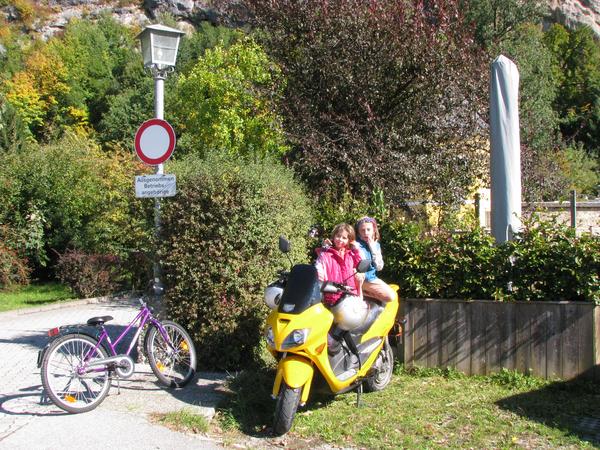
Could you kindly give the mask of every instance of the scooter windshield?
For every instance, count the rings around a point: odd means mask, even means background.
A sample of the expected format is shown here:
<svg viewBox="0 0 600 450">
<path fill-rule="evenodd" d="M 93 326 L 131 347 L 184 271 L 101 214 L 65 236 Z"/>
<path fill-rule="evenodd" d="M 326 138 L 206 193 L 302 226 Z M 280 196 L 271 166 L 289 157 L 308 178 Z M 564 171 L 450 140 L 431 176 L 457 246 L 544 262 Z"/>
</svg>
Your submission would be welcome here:
<svg viewBox="0 0 600 450">
<path fill-rule="evenodd" d="M 279 312 L 295 314 L 299 314 L 312 306 L 321 302 L 320 284 L 315 266 L 306 264 L 298 264 L 293 267 L 291 271 L 278 308 Z"/>
</svg>

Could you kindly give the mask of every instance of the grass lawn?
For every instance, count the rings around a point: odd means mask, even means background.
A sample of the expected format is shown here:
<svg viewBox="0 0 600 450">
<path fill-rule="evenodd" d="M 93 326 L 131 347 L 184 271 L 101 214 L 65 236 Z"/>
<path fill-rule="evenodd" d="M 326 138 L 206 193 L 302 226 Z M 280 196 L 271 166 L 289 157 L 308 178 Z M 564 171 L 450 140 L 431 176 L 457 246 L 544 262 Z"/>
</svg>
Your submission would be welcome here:
<svg viewBox="0 0 600 450">
<path fill-rule="evenodd" d="M 75 294 L 72 293 L 69 288 L 58 283 L 37 283 L 26 286 L 10 291 L 6 291 L 0 292 L 0 312 L 43 305 L 67 300 L 76 298 Z"/>
<path fill-rule="evenodd" d="M 336 447 L 363 449 L 440 449 L 444 448 L 463 449 L 555 449 L 597 448 L 600 444 L 600 386 L 587 382 L 551 382 L 508 371 L 492 376 L 468 377 L 451 370 L 411 369 L 397 368 L 391 384 L 384 391 L 362 395 L 361 406 L 356 407 L 356 392 L 333 397 L 314 397 L 297 414 L 291 431 L 283 438 L 272 438 L 270 431 L 275 401 L 269 398 L 274 372 L 268 370 L 239 373 L 230 383 L 231 394 L 220 409 L 208 432 L 230 443 L 241 442 L 253 438 L 256 448 L 272 448 L 294 444 L 293 448 L 316 448 L 325 444 Z"/>
</svg>

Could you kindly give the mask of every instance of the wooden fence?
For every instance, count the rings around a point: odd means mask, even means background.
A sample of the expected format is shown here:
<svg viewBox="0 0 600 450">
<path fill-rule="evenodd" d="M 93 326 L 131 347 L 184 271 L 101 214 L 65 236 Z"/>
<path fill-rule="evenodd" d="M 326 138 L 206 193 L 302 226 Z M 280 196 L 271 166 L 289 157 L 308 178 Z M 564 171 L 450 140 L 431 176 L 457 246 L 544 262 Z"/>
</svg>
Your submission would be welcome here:
<svg viewBox="0 0 600 450">
<path fill-rule="evenodd" d="M 599 351 L 600 345 L 600 307 L 592 303 L 574 302 L 520 302 L 510 303 L 480 300 L 468 301 L 460 300 L 408 299 L 402 301 L 400 314 L 406 318 L 403 344 L 399 349 L 407 366 L 454 368 L 466 374 L 491 374 L 505 368 L 550 379 L 572 379 L 579 376 L 600 381 Z"/>
</svg>

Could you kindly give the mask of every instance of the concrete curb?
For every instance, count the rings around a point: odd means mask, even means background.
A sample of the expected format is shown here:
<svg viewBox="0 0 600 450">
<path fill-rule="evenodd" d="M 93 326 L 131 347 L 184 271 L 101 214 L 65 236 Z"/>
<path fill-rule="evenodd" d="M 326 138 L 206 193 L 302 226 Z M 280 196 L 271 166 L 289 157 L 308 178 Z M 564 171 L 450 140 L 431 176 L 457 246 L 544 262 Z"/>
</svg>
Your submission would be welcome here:
<svg viewBox="0 0 600 450">
<path fill-rule="evenodd" d="M 107 303 L 117 301 L 132 302 L 140 296 L 134 294 L 121 296 L 104 296 L 81 299 L 77 299 L 60 301 L 46 305 L 30 307 L 31 308 L 22 308 L 8 311 L 0 312 L 0 317 L 22 316 L 24 315 L 72 307 L 89 304 L 96 304 Z"/>
</svg>

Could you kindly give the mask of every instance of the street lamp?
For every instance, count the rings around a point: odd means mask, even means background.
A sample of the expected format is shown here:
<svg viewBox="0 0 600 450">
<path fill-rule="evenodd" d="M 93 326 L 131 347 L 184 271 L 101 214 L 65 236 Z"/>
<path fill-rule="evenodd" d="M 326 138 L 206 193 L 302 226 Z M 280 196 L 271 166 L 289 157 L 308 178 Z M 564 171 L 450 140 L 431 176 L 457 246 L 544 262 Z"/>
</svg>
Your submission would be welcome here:
<svg viewBox="0 0 600 450">
<path fill-rule="evenodd" d="M 138 36 L 141 42 L 143 59 L 145 67 L 156 67 L 158 70 L 175 66 L 179 42 L 180 38 L 184 33 L 178 30 L 158 24 L 147 26 Z"/>
<path fill-rule="evenodd" d="M 164 120 L 164 82 L 169 72 L 173 72 L 176 61 L 180 38 L 186 33 L 160 24 L 154 24 L 146 27 L 138 36 L 141 44 L 144 67 L 149 69 L 154 79 L 154 100 L 155 118 Z M 162 292 L 160 264 L 156 256 L 153 268 L 155 294 L 160 296 Z M 160 203 L 160 197 L 155 197 L 155 227 L 156 239 L 160 237 L 161 222 Z M 162 163 L 157 165 L 156 174 L 164 174 L 164 167 Z"/>
<path fill-rule="evenodd" d="M 180 38 L 184 33 L 178 30 L 162 25 L 157 24 L 147 26 L 138 36 L 141 42 L 143 60 L 144 66 L 150 70 L 155 80 L 155 117 L 159 119 L 163 119 L 164 109 L 164 82 L 169 72 L 174 70 Z"/>
</svg>

